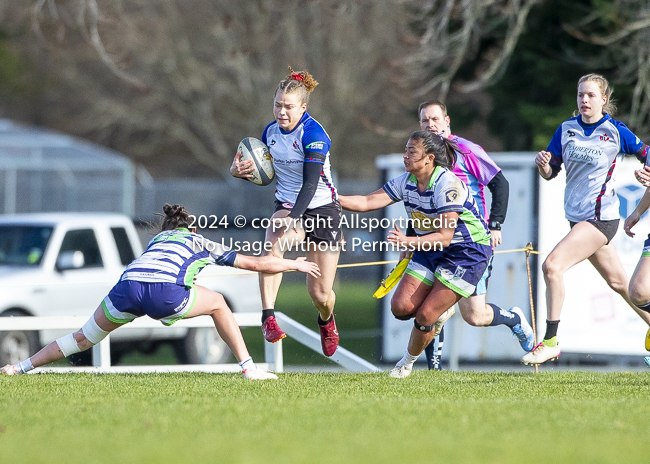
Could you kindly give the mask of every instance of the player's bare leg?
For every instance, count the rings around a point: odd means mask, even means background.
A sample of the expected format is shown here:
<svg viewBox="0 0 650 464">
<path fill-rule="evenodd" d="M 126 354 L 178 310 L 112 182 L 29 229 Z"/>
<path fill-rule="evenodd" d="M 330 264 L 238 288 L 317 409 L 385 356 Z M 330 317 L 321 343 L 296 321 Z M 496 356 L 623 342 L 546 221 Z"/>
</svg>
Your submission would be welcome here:
<svg viewBox="0 0 650 464">
<path fill-rule="evenodd" d="M 321 250 L 316 243 L 311 243 L 307 253 L 307 260 L 317 263 L 321 271 L 321 277 L 317 278 L 307 275 L 307 288 L 313 304 L 319 312 L 318 323 L 321 336 L 321 342 L 323 353 L 327 356 L 333 355 L 339 343 L 339 337 L 333 313 L 336 297 L 333 287 L 340 253 L 340 248 L 335 244 L 328 245 L 326 250 Z"/>
<path fill-rule="evenodd" d="M 266 340 L 273 343 L 285 338 L 286 334 L 282 331 L 278 325 L 274 315 L 275 303 L 283 275 L 282 273 L 265 273 L 259 272 L 259 279 L 263 313 L 262 318 L 262 332 Z M 276 220 L 280 220 L 287 217 L 290 211 L 286 210 L 279 210 L 274 213 L 271 218 L 271 224 L 266 231 L 265 241 L 272 244 L 270 251 L 266 252 L 266 255 L 271 255 L 282 259 L 289 246 L 293 245 L 295 246 L 303 241 L 305 237 L 305 231 L 299 223 L 295 223 L 295 228 L 292 227 L 288 228 L 282 227 Z"/>
</svg>

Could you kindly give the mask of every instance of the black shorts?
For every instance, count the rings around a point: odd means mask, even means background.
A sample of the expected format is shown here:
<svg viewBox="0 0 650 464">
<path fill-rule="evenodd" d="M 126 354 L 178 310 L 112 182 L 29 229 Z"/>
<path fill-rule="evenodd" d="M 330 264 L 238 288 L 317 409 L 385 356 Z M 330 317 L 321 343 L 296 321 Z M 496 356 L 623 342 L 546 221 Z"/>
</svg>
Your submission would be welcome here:
<svg viewBox="0 0 650 464">
<path fill-rule="evenodd" d="M 607 240 L 607 244 L 609 244 L 616 234 L 618 230 L 620 219 L 603 221 L 600 220 L 590 219 L 585 222 L 588 222 L 598 229 L 605 236 Z M 569 220 L 572 229 L 577 223 Z"/>
<path fill-rule="evenodd" d="M 328 243 L 333 245 L 343 241 L 343 234 L 341 225 L 342 217 L 342 209 L 338 199 L 331 203 L 312 209 L 307 209 L 301 219 L 303 227 L 305 230 L 307 240 L 316 243 Z M 275 212 L 282 210 L 290 211 L 293 207 L 290 203 L 283 203 L 275 199 Z"/>
</svg>

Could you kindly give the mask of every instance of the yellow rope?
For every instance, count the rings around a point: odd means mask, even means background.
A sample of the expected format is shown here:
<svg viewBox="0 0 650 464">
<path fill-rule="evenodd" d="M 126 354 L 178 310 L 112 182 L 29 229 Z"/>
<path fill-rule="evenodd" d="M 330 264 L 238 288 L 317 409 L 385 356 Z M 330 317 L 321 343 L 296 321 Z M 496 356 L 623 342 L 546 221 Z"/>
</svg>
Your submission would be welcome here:
<svg viewBox="0 0 650 464">
<path fill-rule="evenodd" d="M 341 264 L 337 265 L 337 268 L 349 268 L 373 266 L 377 265 L 394 264 L 398 262 L 398 260 L 386 260 L 382 261 L 362 262 L 355 263 Z M 533 250 L 532 247 L 514 249 L 493 251 L 494 254 L 501 254 L 519 252 L 529 252 L 530 254 L 545 255 L 546 253 Z M 247 274 L 254 274 L 254 271 L 243 271 L 235 273 L 211 274 L 199 274 L 198 277 L 216 277 Z M 287 272 L 295 272 L 294 270 L 284 271 Z"/>
</svg>

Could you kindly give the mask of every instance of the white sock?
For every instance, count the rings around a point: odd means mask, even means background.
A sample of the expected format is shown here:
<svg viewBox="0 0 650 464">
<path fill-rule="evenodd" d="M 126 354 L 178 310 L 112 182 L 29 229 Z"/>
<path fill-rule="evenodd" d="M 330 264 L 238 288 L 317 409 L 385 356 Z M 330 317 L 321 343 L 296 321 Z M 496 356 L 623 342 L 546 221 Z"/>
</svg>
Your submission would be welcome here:
<svg viewBox="0 0 650 464">
<path fill-rule="evenodd" d="M 414 356 L 409 353 L 407 349 L 402 359 L 395 365 L 398 366 L 404 366 L 410 368 L 412 368 L 413 365 L 418 358 L 420 356 Z"/>
<path fill-rule="evenodd" d="M 257 369 L 255 364 L 253 361 L 252 357 L 250 357 L 245 360 L 238 363 L 242 369 L 242 371 L 249 370 L 253 370 Z"/>
<path fill-rule="evenodd" d="M 16 366 L 21 372 L 22 373 L 26 373 L 34 369 L 34 367 L 31 361 L 31 358 L 27 358 L 26 360 L 22 361 L 17 365 Z"/>
</svg>

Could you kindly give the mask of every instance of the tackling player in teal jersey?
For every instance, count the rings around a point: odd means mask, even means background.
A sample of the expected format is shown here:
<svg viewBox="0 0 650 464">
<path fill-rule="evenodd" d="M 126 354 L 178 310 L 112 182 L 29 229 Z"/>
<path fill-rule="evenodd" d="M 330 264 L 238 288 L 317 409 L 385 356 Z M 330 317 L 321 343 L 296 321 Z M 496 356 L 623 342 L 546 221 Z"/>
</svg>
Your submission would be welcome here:
<svg viewBox="0 0 650 464">
<path fill-rule="evenodd" d="M 170 326 L 179 319 L 207 315 L 211 316 L 218 332 L 239 362 L 245 379 L 255 380 L 278 379 L 275 374 L 257 369 L 247 349 L 237 322 L 222 295 L 194 283 L 194 276 L 208 264 L 231 266 L 243 269 L 276 273 L 288 270 L 296 270 L 307 273 L 316 278 L 320 275 L 318 266 L 301 258 L 295 261 L 270 257 L 255 257 L 238 254 L 204 238 L 189 229 L 190 214 L 178 205 L 165 205 L 162 232 L 152 239 L 143 254 L 131 263 L 85 325 L 78 331 L 57 339 L 29 358 L 15 365 L 8 365 L 1 368 L 4 375 L 22 374 L 36 368 L 90 348 L 103 340 L 110 332 L 139 317 L 146 315 Z"/>
</svg>

